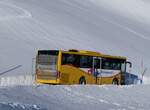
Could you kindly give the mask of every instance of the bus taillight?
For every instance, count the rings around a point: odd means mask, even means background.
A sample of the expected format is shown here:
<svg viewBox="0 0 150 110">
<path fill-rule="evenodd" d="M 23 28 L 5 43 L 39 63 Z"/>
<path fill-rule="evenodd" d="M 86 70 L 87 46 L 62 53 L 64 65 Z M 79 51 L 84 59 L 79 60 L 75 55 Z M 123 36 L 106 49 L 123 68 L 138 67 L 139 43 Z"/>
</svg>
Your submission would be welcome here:
<svg viewBox="0 0 150 110">
<path fill-rule="evenodd" d="M 60 73 L 61 72 L 57 71 L 57 78 L 60 78 Z"/>
</svg>

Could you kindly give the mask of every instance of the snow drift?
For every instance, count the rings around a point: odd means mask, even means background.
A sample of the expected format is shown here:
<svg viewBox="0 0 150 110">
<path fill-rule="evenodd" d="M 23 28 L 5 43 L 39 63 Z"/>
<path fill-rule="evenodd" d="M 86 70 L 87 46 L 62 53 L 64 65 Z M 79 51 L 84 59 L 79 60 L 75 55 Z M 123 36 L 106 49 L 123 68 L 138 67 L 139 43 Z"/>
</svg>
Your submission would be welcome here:
<svg viewBox="0 0 150 110">
<path fill-rule="evenodd" d="M 0 77 L 0 86 L 4 87 L 5 86 L 9 87 L 12 86 L 19 86 L 23 85 L 21 86 L 30 85 L 34 85 L 35 81 L 35 77 L 32 75 L 20 75 L 16 76 L 12 76 Z"/>
</svg>

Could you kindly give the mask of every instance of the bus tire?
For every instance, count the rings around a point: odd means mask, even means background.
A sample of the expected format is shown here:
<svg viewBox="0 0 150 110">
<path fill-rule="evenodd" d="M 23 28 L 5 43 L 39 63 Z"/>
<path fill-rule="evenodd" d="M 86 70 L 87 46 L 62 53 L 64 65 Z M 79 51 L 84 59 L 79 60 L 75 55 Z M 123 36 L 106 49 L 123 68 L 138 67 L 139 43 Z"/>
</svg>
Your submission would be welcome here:
<svg viewBox="0 0 150 110">
<path fill-rule="evenodd" d="M 113 85 L 119 85 L 118 79 L 116 78 L 114 78 L 112 82 Z"/>
<path fill-rule="evenodd" d="M 79 80 L 79 84 L 82 85 L 86 85 L 86 82 L 85 77 L 81 77 Z"/>
</svg>

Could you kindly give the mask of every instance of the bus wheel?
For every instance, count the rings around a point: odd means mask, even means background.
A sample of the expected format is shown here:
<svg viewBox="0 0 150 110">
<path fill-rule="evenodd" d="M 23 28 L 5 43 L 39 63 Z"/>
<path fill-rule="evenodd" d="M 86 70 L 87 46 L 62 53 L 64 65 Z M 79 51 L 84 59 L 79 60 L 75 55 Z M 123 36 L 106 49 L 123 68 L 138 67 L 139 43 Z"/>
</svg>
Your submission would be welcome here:
<svg viewBox="0 0 150 110">
<path fill-rule="evenodd" d="M 82 85 L 86 85 L 86 82 L 85 77 L 81 77 L 79 80 L 79 84 Z"/>
<path fill-rule="evenodd" d="M 115 78 L 114 80 L 113 78 L 112 84 L 115 85 L 119 85 L 118 81 L 119 80 Z"/>
</svg>

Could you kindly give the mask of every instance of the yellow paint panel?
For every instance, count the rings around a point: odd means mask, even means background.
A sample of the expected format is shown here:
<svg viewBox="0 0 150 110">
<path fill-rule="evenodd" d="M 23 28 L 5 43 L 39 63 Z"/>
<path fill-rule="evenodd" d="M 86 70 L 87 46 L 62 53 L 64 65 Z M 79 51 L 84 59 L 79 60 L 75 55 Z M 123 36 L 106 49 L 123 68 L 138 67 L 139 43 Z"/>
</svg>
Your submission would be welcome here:
<svg viewBox="0 0 150 110">
<path fill-rule="evenodd" d="M 60 70 L 61 74 L 61 79 L 60 79 L 62 84 L 79 84 L 79 80 L 82 76 L 85 77 L 86 83 L 89 84 L 95 84 L 95 80 L 96 81 L 94 77 L 93 76 L 88 74 L 80 69 L 79 68 L 68 65 L 62 65 L 61 68 L 61 72 Z"/>
</svg>

